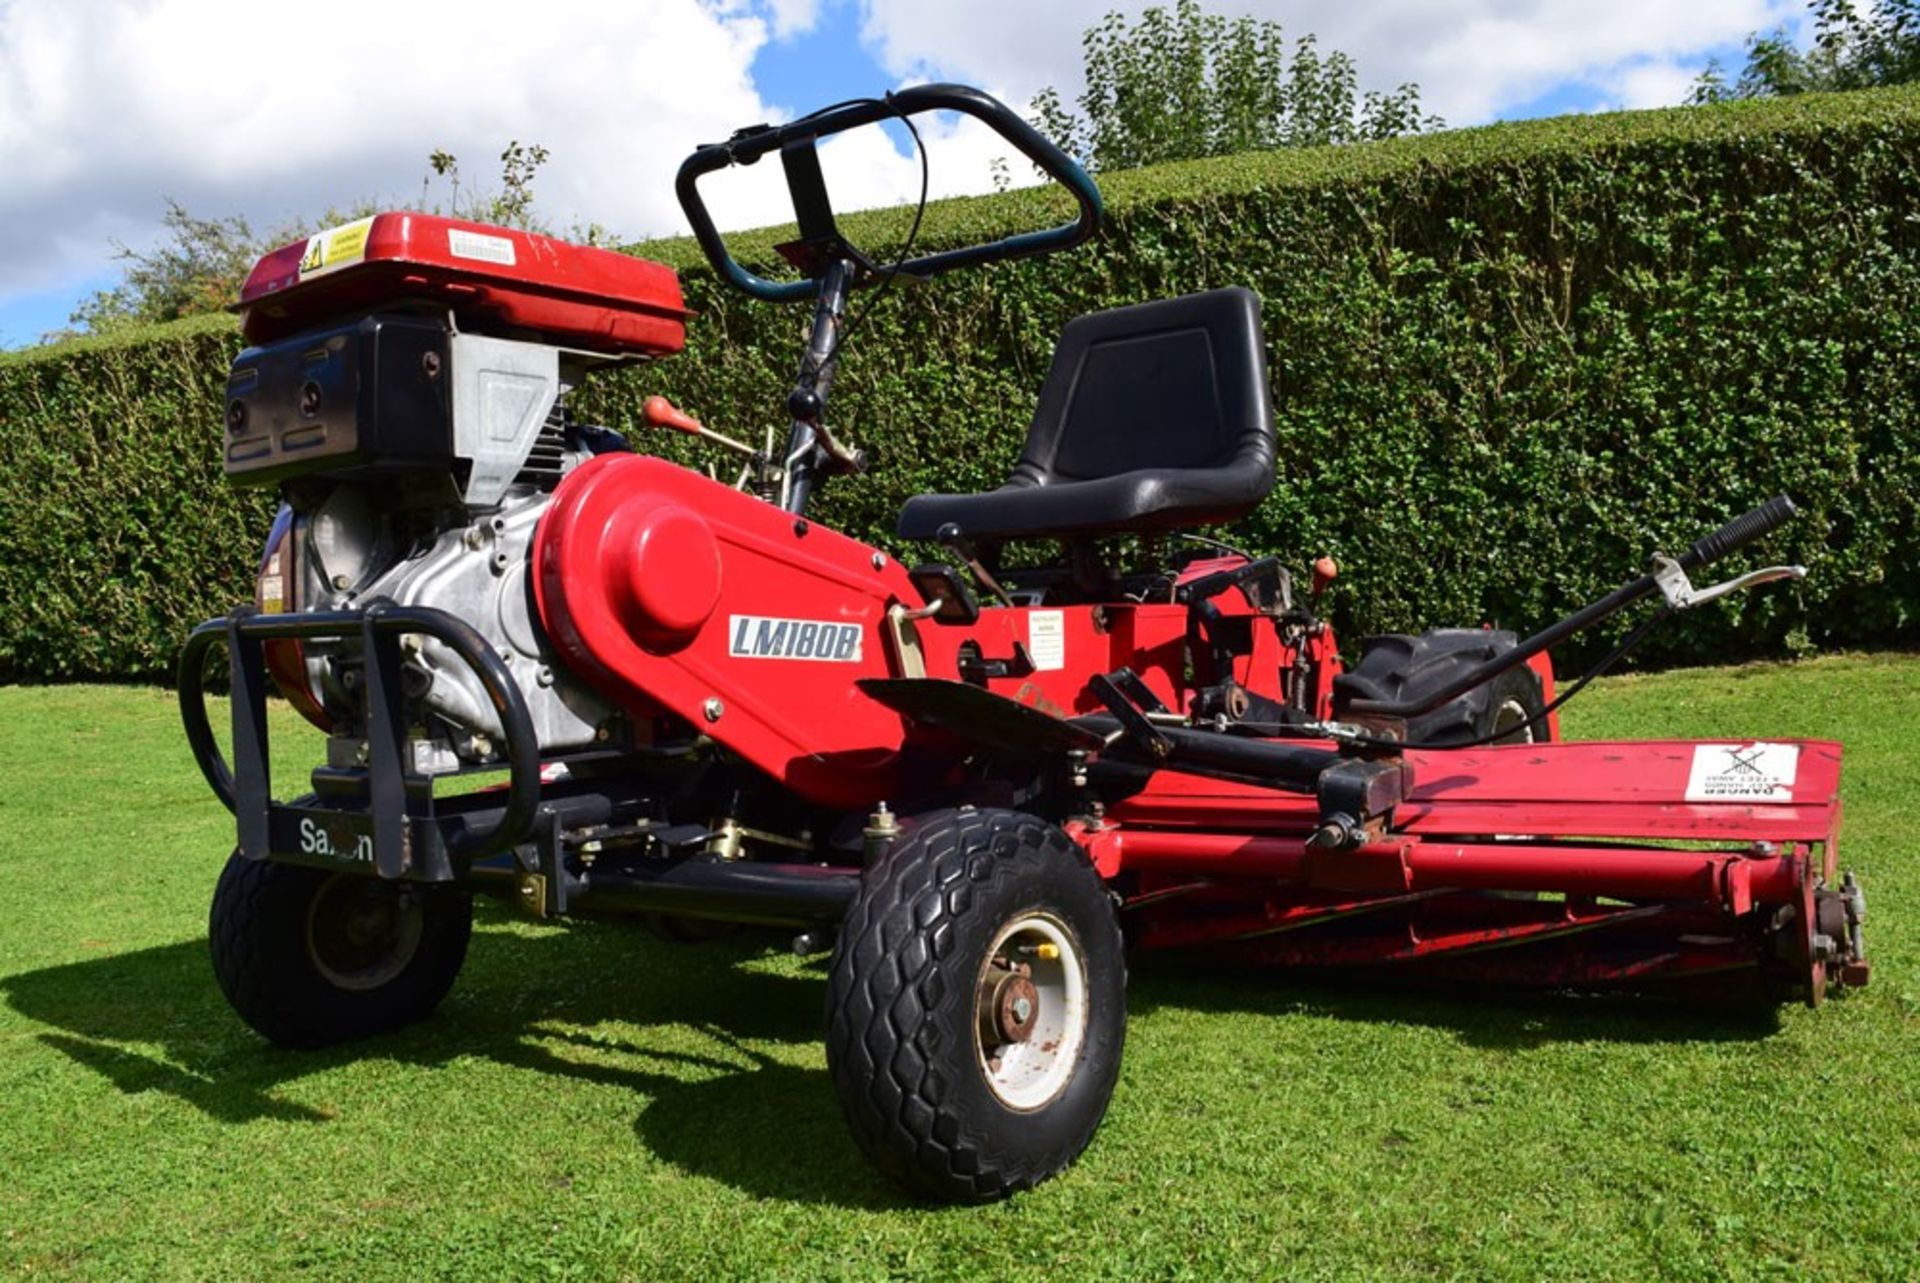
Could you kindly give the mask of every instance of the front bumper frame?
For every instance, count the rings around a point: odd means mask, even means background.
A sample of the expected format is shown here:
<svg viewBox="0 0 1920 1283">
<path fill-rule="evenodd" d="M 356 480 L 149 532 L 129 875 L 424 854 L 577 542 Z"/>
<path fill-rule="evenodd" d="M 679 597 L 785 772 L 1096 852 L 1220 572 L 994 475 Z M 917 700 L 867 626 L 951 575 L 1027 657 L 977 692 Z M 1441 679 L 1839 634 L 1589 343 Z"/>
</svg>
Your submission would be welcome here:
<svg viewBox="0 0 1920 1283">
<path fill-rule="evenodd" d="M 360 609 L 267 615 L 246 608 L 202 624 L 189 635 L 179 660 L 178 691 L 186 737 L 208 785 L 235 816 L 239 853 L 250 859 L 274 859 L 333 868 L 365 863 L 382 879 L 451 882 L 463 867 L 518 846 L 532 838 L 540 801 L 540 749 L 528 708 L 504 663 L 477 630 L 455 616 L 433 608 L 374 602 Z M 366 762 L 364 796 L 343 798 L 344 806 L 318 796 L 283 804 L 272 797 L 264 645 L 270 640 L 358 639 L 364 656 Z M 504 789 L 437 801 L 429 778 L 414 771 L 408 753 L 408 722 L 401 680 L 400 638 L 408 634 L 428 636 L 442 643 L 473 671 L 500 719 L 508 782 Z M 230 656 L 232 763 L 228 762 L 214 734 L 206 699 L 206 657 L 215 646 L 224 646 Z"/>
</svg>

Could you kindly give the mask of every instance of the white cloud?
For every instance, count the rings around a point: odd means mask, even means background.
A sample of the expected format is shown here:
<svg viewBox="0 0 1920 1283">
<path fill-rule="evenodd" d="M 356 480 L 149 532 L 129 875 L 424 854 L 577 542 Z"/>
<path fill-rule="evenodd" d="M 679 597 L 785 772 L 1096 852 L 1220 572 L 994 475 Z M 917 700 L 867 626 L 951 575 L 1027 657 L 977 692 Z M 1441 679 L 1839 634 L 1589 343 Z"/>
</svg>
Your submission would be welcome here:
<svg viewBox="0 0 1920 1283">
<path fill-rule="evenodd" d="M 687 0 L 613 4 L 598 0 L 332 1 L 324 5 L 282 5 L 249 0 L 14 0 L 0 7 L 0 220 L 0 295 L 72 277 L 100 264 L 110 236 L 138 242 L 151 234 L 162 196 L 174 196 L 202 215 L 241 211 L 261 226 L 373 195 L 402 204 L 417 201 L 429 151 L 442 146 L 458 155 L 470 179 L 491 180 L 497 155 L 510 139 L 544 144 L 553 156 L 535 183 L 540 206 L 557 225 L 594 219 L 624 234 L 670 233 L 684 226 L 672 193 L 672 173 L 692 146 L 772 115 L 752 85 L 749 65 L 771 33 L 759 11 Z M 812 0 L 779 0 L 768 10 L 775 24 L 812 21 Z M 785 205 L 741 208 L 749 223 L 782 216 Z"/>
<path fill-rule="evenodd" d="M 302 6 L 253 0 L 0 0 L 0 267 L 0 299 L 98 273 L 114 237 L 139 246 L 151 240 L 164 195 L 203 215 L 242 212 L 261 227 L 367 197 L 414 204 L 431 149 L 453 150 L 469 178 L 489 182 L 508 139 L 545 144 L 553 157 L 536 182 L 540 209 L 557 226 L 594 220 L 627 237 L 680 231 L 684 225 L 671 191 L 674 170 L 693 145 L 778 115 L 752 83 L 753 59 L 771 41 L 816 30 L 830 6 L 859 4 L 863 40 L 896 80 L 953 79 L 978 84 L 1018 106 L 1047 83 L 1078 92 L 1081 33 L 1115 5 L 1137 10 L 1141 0 L 440 0 L 340 0 Z M 1573 84 L 1606 105 L 1643 106 L 1680 100 L 1705 51 L 1798 16 L 1800 0 L 1370 0 L 1338 6 L 1301 0 L 1209 0 L 1210 8 L 1253 11 L 1354 55 L 1371 88 L 1418 80 L 1427 106 L 1457 125 L 1488 120 L 1557 86 Z M 830 185 L 841 208 L 901 203 L 918 193 L 918 164 L 870 129 L 822 147 Z M 973 122 L 926 121 L 934 196 L 988 190 L 991 160 L 1010 149 Z M 758 225 L 790 216 L 776 162 L 716 177 L 709 188 L 721 226 Z M 822 83 L 820 101 L 868 86 Z M 1012 163 L 1010 178 L 1031 182 L 1029 166 Z"/>
<path fill-rule="evenodd" d="M 1569 80 L 1590 85 L 1607 99 L 1640 105 L 1659 83 L 1656 68 L 1675 68 L 1689 82 L 1703 51 L 1795 19 L 1804 7 L 1796 0 L 1485 0 L 1373 0 L 1335 5 L 1319 0 L 1213 0 L 1208 7 L 1224 13 L 1246 12 L 1281 21 L 1291 34 L 1316 33 L 1322 49 L 1337 48 L 1356 57 L 1365 87 L 1389 88 L 1408 79 L 1421 85 L 1424 104 L 1456 125 L 1482 123 Z M 1050 83 L 1073 95 L 1080 86 L 1080 35 L 1112 8 L 1136 11 L 1144 5 L 1106 0 L 971 0 L 966 5 L 930 4 L 922 0 L 866 0 L 865 32 L 887 67 L 899 75 L 940 75 L 998 83 L 1022 99 Z M 1684 86 L 1670 73 L 1664 87 L 1680 89 L 1667 103 L 1684 98 Z"/>
<path fill-rule="evenodd" d="M 1657 59 L 1626 65 L 1612 80 L 1613 97 L 1609 101 L 1610 106 L 1625 109 L 1636 109 L 1677 105 L 1687 100 L 1699 76 L 1700 67 L 1667 59 Z"/>
<path fill-rule="evenodd" d="M 772 34 L 775 39 L 783 39 L 808 32 L 815 26 L 819 17 L 823 0 L 766 0 L 766 5 L 772 25 Z"/>
</svg>

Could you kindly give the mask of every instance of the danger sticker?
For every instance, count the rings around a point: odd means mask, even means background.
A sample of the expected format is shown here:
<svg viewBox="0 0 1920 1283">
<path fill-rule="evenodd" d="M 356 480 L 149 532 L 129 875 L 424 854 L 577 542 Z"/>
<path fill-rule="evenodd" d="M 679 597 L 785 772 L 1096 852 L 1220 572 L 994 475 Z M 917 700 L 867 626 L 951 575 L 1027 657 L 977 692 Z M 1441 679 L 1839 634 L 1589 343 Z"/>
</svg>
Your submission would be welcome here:
<svg viewBox="0 0 1920 1283">
<path fill-rule="evenodd" d="M 372 216 L 320 232 L 310 236 L 298 267 L 298 275 L 302 280 L 363 260 L 373 220 Z"/>
<path fill-rule="evenodd" d="M 454 256 L 513 267 L 516 263 L 515 246 L 510 238 L 472 232 L 452 227 L 448 232 L 450 254 Z"/>
<path fill-rule="evenodd" d="M 1063 612 L 1055 610 L 1036 610 L 1029 613 L 1028 622 L 1029 633 L 1028 648 L 1034 668 L 1039 671 L 1059 670 L 1065 667 L 1065 633 Z"/>
<path fill-rule="evenodd" d="M 1799 749 L 1797 744 L 1756 742 L 1743 744 L 1703 745 L 1695 747 L 1685 797 L 1688 802 L 1790 801 L 1797 772 Z"/>
</svg>

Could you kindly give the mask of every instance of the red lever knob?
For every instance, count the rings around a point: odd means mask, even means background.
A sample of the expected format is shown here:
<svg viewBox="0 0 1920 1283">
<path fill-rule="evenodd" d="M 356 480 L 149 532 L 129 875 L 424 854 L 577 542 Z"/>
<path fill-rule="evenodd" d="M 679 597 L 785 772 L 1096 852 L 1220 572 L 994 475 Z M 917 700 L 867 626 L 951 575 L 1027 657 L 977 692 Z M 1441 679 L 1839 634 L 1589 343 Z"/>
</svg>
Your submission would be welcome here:
<svg viewBox="0 0 1920 1283">
<path fill-rule="evenodd" d="M 642 407 L 642 419 L 651 426 L 668 428 L 695 435 L 701 435 L 704 431 L 703 424 L 676 408 L 665 396 L 653 395 L 646 399 Z"/>
<path fill-rule="evenodd" d="M 1332 557 L 1323 555 L 1313 563 L 1311 589 L 1313 595 L 1318 596 L 1325 592 L 1338 575 L 1338 566 Z"/>
</svg>

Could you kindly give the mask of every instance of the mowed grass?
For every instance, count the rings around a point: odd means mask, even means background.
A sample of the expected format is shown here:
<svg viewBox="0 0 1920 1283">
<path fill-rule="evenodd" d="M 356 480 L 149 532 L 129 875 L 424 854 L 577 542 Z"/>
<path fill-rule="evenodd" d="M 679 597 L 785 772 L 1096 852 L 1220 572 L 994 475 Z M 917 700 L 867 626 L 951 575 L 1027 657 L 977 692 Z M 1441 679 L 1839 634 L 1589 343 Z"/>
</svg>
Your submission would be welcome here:
<svg viewBox="0 0 1920 1283">
<path fill-rule="evenodd" d="M 1006 1204 L 973 1210 L 916 1207 L 869 1171 L 844 1134 L 823 1068 L 821 964 L 796 962 L 765 940 L 673 947 L 616 924 L 553 928 L 484 907 L 467 970 L 439 1014 L 414 1030 L 318 1055 L 277 1051 L 239 1025 L 212 984 L 204 944 L 206 900 L 231 840 L 229 819 L 196 776 L 164 692 L 86 687 L 0 690 L 0 1270 L 26 1276 L 271 1278 L 303 1273 L 342 1278 L 1125 1277 L 1912 1277 L 1920 1271 L 1920 704 L 1920 658 L 1844 657 L 1610 680 L 1568 710 L 1570 736 L 1831 736 L 1847 741 L 1845 860 L 1868 885 L 1874 987 L 1817 1011 L 1750 1012 L 1669 1004 L 1310 981 L 1145 957 L 1135 961 L 1127 1067 L 1107 1121 L 1086 1158 L 1062 1178 Z"/>
</svg>

